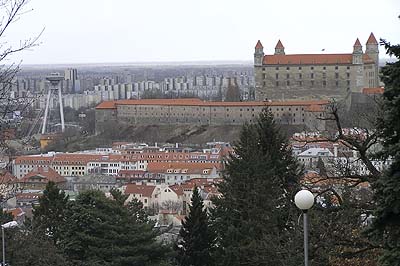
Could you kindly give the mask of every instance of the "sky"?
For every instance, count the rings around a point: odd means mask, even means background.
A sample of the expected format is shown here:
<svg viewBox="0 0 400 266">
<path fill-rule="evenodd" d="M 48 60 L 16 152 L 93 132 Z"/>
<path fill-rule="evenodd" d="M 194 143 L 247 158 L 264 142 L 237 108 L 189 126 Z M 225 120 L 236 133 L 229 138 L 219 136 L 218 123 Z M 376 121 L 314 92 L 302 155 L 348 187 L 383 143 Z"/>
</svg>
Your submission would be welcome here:
<svg viewBox="0 0 400 266">
<path fill-rule="evenodd" d="M 67 64 L 98 63 L 135 63 L 158 62 L 203 61 L 252 61 L 256 41 L 261 40 L 266 54 L 272 53 L 279 38 L 285 47 L 286 54 L 301 53 L 350 53 L 357 37 L 364 46 L 370 33 L 374 32 L 377 39 L 384 38 L 393 43 L 400 43 L 400 0 L 276 0 L 149 0 L 31 0 L 25 8 L 26 12 L 14 23 L 10 26 L 2 37 L 1 44 L 18 45 L 21 40 L 35 36 L 44 29 L 39 41 L 40 46 L 17 54 L 8 60 L 8 63 L 21 60 L 23 64 Z M 380 56 L 384 57 L 385 50 L 381 47 Z"/>
</svg>

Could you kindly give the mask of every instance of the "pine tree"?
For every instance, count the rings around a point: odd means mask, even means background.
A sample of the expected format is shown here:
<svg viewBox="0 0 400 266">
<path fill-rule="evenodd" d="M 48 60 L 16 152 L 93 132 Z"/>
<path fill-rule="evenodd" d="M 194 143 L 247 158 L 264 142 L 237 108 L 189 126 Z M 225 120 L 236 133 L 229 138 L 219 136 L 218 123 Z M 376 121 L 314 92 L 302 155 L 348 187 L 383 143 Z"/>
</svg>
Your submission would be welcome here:
<svg viewBox="0 0 400 266">
<path fill-rule="evenodd" d="M 134 218 L 125 206 L 123 206 L 115 200 L 109 199 L 100 191 L 87 191 L 79 195 L 75 202 L 70 202 L 66 215 L 66 219 L 64 223 L 60 245 L 69 260 L 79 265 L 117 265 L 121 266 L 140 265 L 142 266 L 157 265 L 164 260 L 167 248 L 156 242 L 157 232 L 153 230 L 153 224 L 149 223 L 141 223 Z"/>
<path fill-rule="evenodd" d="M 181 239 L 178 243 L 178 263 L 182 266 L 212 266 L 211 257 L 211 252 L 214 238 L 208 224 L 208 216 L 207 211 L 204 207 L 203 200 L 196 186 L 193 191 L 189 213 L 185 218 L 185 219 L 182 223 L 182 227 L 179 234 Z"/>
<path fill-rule="evenodd" d="M 65 195 L 64 191 L 61 191 L 54 182 L 49 182 L 46 187 L 42 195 L 39 199 L 39 205 L 34 207 L 33 214 L 33 227 L 36 233 L 46 236 L 50 237 L 55 243 L 59 240 L 60 236 L 60 227 L 64 221 L 65 217 L 65 211 L 69 197 Z"/>
<path fill-rule="evenodd" d="M 217 234 L 217 244 L 218 248 L 215 257 L 219 265 L 252 265 L 256 266 L 263 265 L 298 265 L 302 253 L 294 239 L 296 234 L 292 233 L 298 213 L 292 202 L 294 191 L 297 187 L 299 172 L 299 167 L 291 152 L 285 137 L 281 134 L 273 119 L 272 113 L 265 109 L 260 115 L 256 124 L 245 124 L 242 129 L 239 140 L 234 147 L 235 155 L 228 159 L 222 183 L 219 187 L 222 197 L 214 201 L 216 207 L 212 214 L 212 224 Z"/>
<path fill-rule="evenodd" d="M 373 239 L 380 241 L 383 245 L 383 254 L 380 260 L 380 265 L 385 266 L 393 266 L 400 265 L 400 133 L 400 122 L 399 124 L 400 111 L 400 45 L 393 45 L 381 39 L 381 42 L 385 47 L 389 55 L 394 55 L 399 61 L 387 64 L 382 70 L 382 80 L 385 84 L 385 90 L 383 95 L 384 105 L 384 116 L 379 126 L 383 131 L 383 136 L 384 156 L 392 156 L 393 162 L 389 169 L 381 175 L 373 185 L 377 207 L 375 213 L 375 217 L 370 234 Z"/>
</svg>

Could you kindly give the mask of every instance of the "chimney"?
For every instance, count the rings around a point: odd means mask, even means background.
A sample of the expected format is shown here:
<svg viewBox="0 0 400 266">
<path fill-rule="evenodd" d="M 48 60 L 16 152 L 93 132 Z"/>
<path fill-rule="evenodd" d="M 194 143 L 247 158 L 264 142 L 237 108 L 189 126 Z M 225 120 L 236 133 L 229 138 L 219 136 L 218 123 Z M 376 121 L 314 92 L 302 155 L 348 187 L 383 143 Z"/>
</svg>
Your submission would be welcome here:
<svg viewBox="0 0 400 266">
<path fill-rule="evenodd" d="M 333 144 L 334 150 L 334 157 L 337 158 L 338 156 L 338 144 Z"/>
</svg>

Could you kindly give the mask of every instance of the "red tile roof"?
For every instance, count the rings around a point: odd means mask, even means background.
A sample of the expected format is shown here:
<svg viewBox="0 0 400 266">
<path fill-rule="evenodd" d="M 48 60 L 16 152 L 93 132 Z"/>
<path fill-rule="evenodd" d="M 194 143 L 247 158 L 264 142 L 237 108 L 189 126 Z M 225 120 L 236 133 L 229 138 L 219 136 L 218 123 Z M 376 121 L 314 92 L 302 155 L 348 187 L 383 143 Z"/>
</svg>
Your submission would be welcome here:
<svg viewBox="0 0 400 266">
<path fill-rule="evenodd" d="M 344 64 L 352 64 L 353 56 L 352 54 L 292 54 L 290 55 L 265 55 L 263 61 L 263 65 L 326 65 L 331 64 L 335 65 Z M 363 63 L 373 63 L 373 61 L 368 55 L 364 54 L 363 57 Z"/>
<path fill-rule="evenodd" d="M 137 194 L 141 195 L 145 197 L 150 197 L 154 191 L 156 187 L 157 186 L 151 185 L 142 185 L 136 184 L 132 183 L 134 184 L 129 184 L 127 185 L 124 193 L 127 194 Z"/>
<path fill-rule="evenodd" d="M 13 208 L 15 209 L 10 209 L 5 212 L 7 212 L 13 215 L 15 221 L 18 217 L 19 217 L 25 214 L 25 212 L 20 208 Z"/>
<path fill-rule="evenodd" d="M 13 183 L 18 180 L 17 179 L 14 175 L 13 175 L 7 171 L 5 172 L 0 173 L 0 184 L 6 184 Z"/>
<path fill-rule="evenodd" d="M 357 37 L 355 44 L 352 46 L 362 46 L 358 38 Z"/>
<path fill-rule="evenodd" d="M 284 49 L 284 47 L 281 41 L 279 40 L 278 39 L 278 43 L 277 43 L 275 48 L 278 49 L 276 48 L 280 49 Z"/>
<path fill-rule="evenodd" d="M 46 167 L 38 167 L 32 171 L 27 173 L 23 178 L 18 181 L 21 183 L 28 183 L 32 182 L 36 183 L 39 182 L 43 183 L 47 183 L 51 181 L 55 183 L 62 183 L 66 182 L 66 179 L 60 175 L 54 170 L 52 168 Z M 34 178 L 38 176 L 42 178 L 40 179 L 36 179 Z"/>
<path fill-rule="evenodd" d="M 374 94 L 383 94 L 384 92 L 384 87 L 379 87 L 375 88 L 363 88 L 362 91 L 363 94 L 369 94 L 367 95 Z"/>
<path fill-rule="evenodd" d="M 373 33 L 371 31 L 371 33 L 366 43 L 367 44 L 378 44 L 378 43 Z"/>
<path fill-rule="evenodd" d="M 204 171 L 202 170 L 213 169 L 214 167 L 217 169 L 221 168 L 223 166 L 220 164 L 206 163 L 202 163 L 180 162 L 149 162 L 147 166 L 147 171 L 151 173 L 168 173 L 167 171 L 170 169 L 179 171 L 179 173 L 185 173 L 190 174 L 197 173 L 201 173 Z"/>
<path fill-rule="evenodd" d="M 255 47 L 255 49 L 262 49 L 263 47 L 259 39 Z"/>
</svg>

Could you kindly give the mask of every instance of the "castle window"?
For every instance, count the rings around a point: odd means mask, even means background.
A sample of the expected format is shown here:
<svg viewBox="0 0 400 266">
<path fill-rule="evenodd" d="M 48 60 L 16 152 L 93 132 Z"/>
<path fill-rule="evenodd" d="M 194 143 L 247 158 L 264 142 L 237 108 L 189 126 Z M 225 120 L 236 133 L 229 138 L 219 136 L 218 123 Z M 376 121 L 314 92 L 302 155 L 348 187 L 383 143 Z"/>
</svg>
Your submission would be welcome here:
<svg viewBox="0 0 400 266">
<path fill-rule="evenodd" d="M 279 81 L 276 81 L 276 87 L 280 86 L 279 85 Z"/>
<path fill-rule="evenodd" d="M 263 79 L 266 79 L 266 74 L 264 72 L 263 77 Z"/>
<path fill-rule="evenodd" d="M 290 78 L 290 74 L 287 74 L 286 77 L 288 80 Z"/>
<path fill-rule="evenodd" d="M 314 86 L 314 80 L 311 81 L 311 86 Z"/>
<path fill-rule="evenodd" d="M 263 71 L 265 71 L 265 68 L 262 68 Z"/>
<path fill-rule="evenodd" d="M 276 73 L 276 79 L 279 79 L 279 75 L 280 74 Z"/>
<path fill-rule="evenodd" d="M 347 86 L 350 86 L 350 80 L 347 80 Z"/>
<path fill-rule="evenodd" d="M 326 76 L 326 73 L 323 73 L 323 77 L 325 80 Z"/>
<path fill-rule="evenodd" d="M 345 69 L 349 70 L 350 68 L 350 66 L 346 66 L 348 67 Z"/>
<path fill-rule="evenodd" d="M 339 82 L 337 80 L 335 83 L 336 87 L 339 87 Z"/>
<path fill-rule="evenodd" d="M 311 66 L 311 70 L 314 70 L 314 68 L 315 67 Z"/>
<path fill-rule="evenodd" d="M 279 70 L 279 67 L 274 68 L 277 70 Z"/>
<path fill-rule="evenodd" d="M 326 81 L 324 79 L 323 83 L 323 87 L 326 87 Z"/>
<path fill-rule="evenodd" d="M 286 67 L 286 70 L 290 70 L 290 67 Z"/>
<path fill-rule="evenodd" d="M 300 65 L 298 69 L 301 70 L 302 70 L 302 67 Z"/>
<path fill-rule="evenodd" d="M 298 82 L 299 86 L 302 86 L 302 81 L 300 81 Z"/>
<path fill-rule="evenodd" d="M 335 73 L 335 78 L 338 79 L 339 77 L 339 73 Z"/>
<path fill-rule="evenodd" d="M 290 86 L 290 81 L 289 80 L 286 82 L 287 86 Z"/>
<path fill-rule="evenodd" d="M 347 78 L 350 78 L 350 73 L 346 73 Z"/>
<path fill-rule="evenodd" d="M 314 73 L 313 74 L 312 72 L 310 76 L 312 80 L 314 77 Z"/>
<path fill-rule="evenodd" d="M 326 70 L 326 67 L 324 65 L 323 70 Z"/>
<path fill-rule="evenodd" d="M 299 79 L 302 79 L 302 75 L 303 74 L 299 73 Z"/>
<path fill-rule="evenodd" d="M 338 66 L 335 66 L 335 70 L 338 70 Z"/>
</svg>

